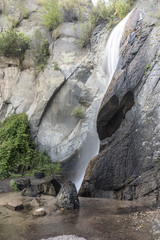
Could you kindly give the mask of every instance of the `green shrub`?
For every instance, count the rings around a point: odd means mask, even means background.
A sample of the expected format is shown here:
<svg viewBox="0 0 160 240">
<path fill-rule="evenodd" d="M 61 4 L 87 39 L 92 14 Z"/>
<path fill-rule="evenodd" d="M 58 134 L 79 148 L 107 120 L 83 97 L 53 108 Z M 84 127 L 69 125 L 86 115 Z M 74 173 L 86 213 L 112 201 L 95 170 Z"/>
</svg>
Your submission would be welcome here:
<svg viewBox="0 0 160 240">
<path fill-rule="evenodd" d="M 120 20 L 124 18 L 129 11 L 131 10 L 131 6 L 128 0 L 118 0 L 117 2 L 116 0 L 115 7 L 115 15 L 117 15 Z"/>
<path fill-rule="evenodd" d="M 10 181 L 10 186 L 14 191 L 18 191 L 18 188 L 16 182 L 13 180 Z"/>
<path fill-rule="evenodd" d="M 53 62 L 54 66 L 54 70 L 60 70 L 60 67 L 59 67 L 57 62 L 55 61 Z"/>
<path fill-rule="evenodd" d="M 81 47 L 84 47 L 89 44 L 92 32 L 96 26 L 100 23 L 104 22 L 105 21 L 107 22 L 109 18 L 110 15 L 111 17 L 110 11 L 111 11 L 109 7 L 108 8 L 103 0 L 99 0 L 97 3 L 97 6 L 93 6 L 92 10 L 88 15 L 86 20 L 82 22 L 80 22 L 81 26 L 81 31 L 80 35 L 79 40 L 78 40 Z"/>
<path fill-rule="evenodd" d="M 147 64 L 145 67 L 145 69 L 146 71 L 150 69 L 151 68 L 151 64 Z"/>
<path fill-rule="evenodd" d="M 29 11 L 28 10 L 25 6 L 25 0 L 16 0 L 15 3 L 15 8 L 19 10 L 21 15 L 21 19 L 27 19 L 29 15 Z"/>
<path fill-rule="evenodd" d="M 8 177 L 13 174 L 24 173 L 33 169 L 45 169 L 46 171 L 50 171 L 50 164 L 52 165 L 51 161 L 48 155 L 44 152 L 42 153 L 35 149 L 35 145 L 30 135 L 30 129 L 27 117 L 25 113 L 20 114 L 14 114 L 12 115 L 2 122 L 0 129 L 0 177 Z M 54 164 L 53 165 L 55 168 Z"/>
<path fill-rule="evenodd" d="M 93 6 L 92 10 L 90 14 L 88 14 L 87 19 L 85 22 L 80 22 L 81 26 L 81 33 L 79 39 L 79 43 L 81 47 L 85 47 L 88 43 L 89 45 L 91 35 L 95 27 L 99 24 L 103 22 L 109 23 L 108 24 L 108 28 L 112 28 L 113 27 L 130 11 L 134 1 L 124 0 L 120 0 L 114 1 L 116 0 L 110 0 L 107 6 L 104 0 L 99 0 L 96 6 Z M 117 18 L 119 19 L 117 22 Z"/>
<path fill-rule="evenodd" d="M 48 40 L 43 37 L 42 33 L 38 30 L 36 30 L 33 36 L 31 41 L 30 42 L 30 48 L 32 51 L 33 57 L 36 64 L 36 69 L 39 71 L 43 69 L 47 63 L 49 56 L 49 44 Z"/>
<path fill-rule="evenodd" d="M 145 67 L 145 70 L 144 75 L 146 75 L 148 70 L 152 69 L 151 68 L 151 64 L 147 64 Z"/>
<path fill-rule="evenodd" d="M 84 108 L 80 107 L 82 106 L 78 106 L 74 108 L 71 113 L 71 116 L 75 116 L 77 118 L 83 118 L 85 114 L 85 112 Z"/>
<path fill-rule="evenodd" d="M 42 5 L 42 7 L 40 11 L 40 16 L 42 20 L 43 25 L 47 27 L 49 30 L 53 30 L 62 22 L 62 18 L 63 19 L 61 10 L 60 5 L 58 0 L 52 0 L 44 1 L 46 0 L 42 0 L 38 2 Z"/>
<path fill-rule="evenodd" d="M 97 24 L 104 22 L 109 22 L 111 18 L 112 20 L 114 17 L 114 11 L 115 13 L 114 2 L 112 1 L 111 0 L 107 6 L 106 4 L 103 0 L 99 0 L 97 3 L 97 5 L 93 7 L 92 11 L 92 15 L 94 16 L 95 25 L 99 25 Z"/>
<path fill-rule="evenodd" d="M 16 57 L 18 57 L 21 61 L 24 56 L 24 54 L 27 49 L 29 44 L 29 40 L 28 36 L 27 36 L 23 33 L 21 33 L 14 29 L 8 29 L 1 33 L 0 34 L 0 55 L 3 55 L 7 57 L 11 56 Z"/>
<path fill-rule="evenodd" d="M 88 21 L 87 21 L 80 23 L 81 27 L 80 36 L 78 40 L 78 42 L 81 48 L 82 47 L 86 47 L 90 42 L 91 35 L 93 30 L 95 26 L 94 22 L 93 22 L 91 17 L 92 16 L 88 17 Z"/>
<path fill-rule="evenodd" d="M 60 5 L 63 11 L 63 20 L 66 21 L 74 21 L 82 18 L 83 16 L 84 8 L 83 10 L 84 5 L 85 5 L 83 0 L 61 0 Z"/>
</svg>

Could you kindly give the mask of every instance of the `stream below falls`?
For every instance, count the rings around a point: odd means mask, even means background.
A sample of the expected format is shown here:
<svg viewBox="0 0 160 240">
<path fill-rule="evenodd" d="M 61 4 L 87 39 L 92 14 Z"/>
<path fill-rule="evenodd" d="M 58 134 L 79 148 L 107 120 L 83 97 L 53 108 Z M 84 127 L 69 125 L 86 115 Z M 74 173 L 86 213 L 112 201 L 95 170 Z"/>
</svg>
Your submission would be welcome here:
<svg viewBox="0 0 160 240">
<path fill-rule="evenodd" d="M 142 201 L 132 201 L 134 202 L 104 199 L 98 199 L 80 198 L 80 209 L 71 211 L 57 210 L 55 204 L 56 198 L 49 196 L 41 196 L 40 200 L 47 212 L 46 216 L 37 218 L 32 215 L 33 209 L 27 209 L 27 203 L 26 205 L 26 209 L 19 211 L 13 211 L 8 209 L 4 206 L 6 202 L 13 201 L 13 199 L 20 199 L 24 202 L 31 201 L 33 198 L 22 197 L 18 192 L 0 194 L 0 240 L 35 240 L 46 239 L 50 237 L 55 237 L 61 235 L 74 235 L 85 238 L 88 240 L 160 240 L 160 208 L 148 202 Z"/>
</svg>

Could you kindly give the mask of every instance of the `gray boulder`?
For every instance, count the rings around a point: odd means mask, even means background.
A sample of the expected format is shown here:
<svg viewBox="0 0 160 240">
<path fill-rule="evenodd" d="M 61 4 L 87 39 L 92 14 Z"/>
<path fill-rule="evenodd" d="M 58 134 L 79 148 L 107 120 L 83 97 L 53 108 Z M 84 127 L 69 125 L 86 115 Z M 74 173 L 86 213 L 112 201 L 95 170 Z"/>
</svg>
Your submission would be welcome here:
<svg viewBox="0 0 160 240">
<path fill-rule="evenodd" d="M 62 187 L 58 195 L 57 196 L 57 200 L 56 204 L 59 208 L 63 208 L 68 210 L 79 209 L 79 202 L 77 192 L 75 185 L 75 184 L 70 181 L 68 182 L 63 186 Z"/>
</svg>

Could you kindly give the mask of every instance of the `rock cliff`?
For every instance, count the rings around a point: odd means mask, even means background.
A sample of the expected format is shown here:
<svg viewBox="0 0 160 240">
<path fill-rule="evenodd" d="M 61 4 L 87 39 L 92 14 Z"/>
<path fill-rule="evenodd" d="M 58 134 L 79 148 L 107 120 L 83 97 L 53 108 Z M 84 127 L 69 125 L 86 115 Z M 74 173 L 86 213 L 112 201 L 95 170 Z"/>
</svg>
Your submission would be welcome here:
<svg viewBox="0 0 160 240">
<path fill-rule="evenodd" d="M 145 2 L 139 1 L 137 7 L 132 14 L 124 32 L 121 47 L 121 51 L 119 63 L 111 83 L 105 95 L 98 115 L 97 124 L 97 129 L 101 143 L 101 149 L 99 154 L 91 160 L 87 169 L 83 183 L 80 192 L 81 196 L 102 197 L 107 197 L 130 200 L 146 196 L 155 200 L 159 200 L 160 178 L 160 127 L 159 123 L 160 119 L 160 45 L 159 6 L 157 1 L 149 1 Z"/>
<path fill-rule="evenodd" d="M 120 58 L 118 66 L 100 107 L 100 103 L 108 80 L 101 68 L 105 46 L 109 33 L 105 25 L 101 24 L 94 29 L 90 41 L 90 48 L 82 48 L 79 43 L 81 36 L 82 27 L 77 20 L 77 15 L 74 20 L 67 17 L 52 33 L 40 23 L 38 12 L 40 6 L 36 0 L 24 0 L 23 13 L 20 5 L 14 5 L 20 1 L 9 1 L 9 7 L 6 11 L 6 2 L 0 0 L 0 31 L 13 24 L 21 31 L 26 33 L 32 40 L 37 32 L 49 43 L 49 58 L 45 66 L 37 72 L 36 60 L 30 48 L 25 53 L 23 61 L 12 57 L 0 57 L 0 120 L 3 120 L 12 113 L 26 112 L 30 122 L 33 137 L 41 150 L 46 149 L 54 162 L 63 162 L 71 158 L 72 162 L 67 166 L 76 165 L 76 172 L 80 171 L 79 177 L 83 177 L 82 171 L 88 162 L 98 151 L 100 138 L 100 153 L 90 161 L 80 192 L 81 196 L 102 197 L 109 197 L 129 200 L 141 197 L 148 196 L 155 200 L 159 199 L 160 176 L 160 147 L 159 136 L 160 127 L 159 123 L 160 113 L 159 106 L 160 102 L 159 95 L 160 87 L 159 83 L 160 77 L 160 43 L 159 8 L 158 1 L 138 1 L 137 7 L 131 15 L 125 30 L 122 41 Z M 75 108 L 82 110 L 82 116 L 77 116 L 72 113 Z M 95 132 L 96 126 L 96 119 L 99 138 Z M 75 179 L 70 175 L 71 180 Z"/>
<path fill-rule="evenodd" d="M 99 106 L 99 100 L 103 95 L 106 79 L 101 67 L 106 40 L 108 33 L 105 25 L 98 26 L 93 32 L 91 42 L 91 48 L 82 48 L 79 43 L 81 35 L 81 24 L 76 20 L 65 19 L 65 22 L 61 23 L 58 28 L 51 32 L 40 23 L 38 12 L 40 6 L 36 0 L 29 0 L 23 1 L 24 6 L 27 10 L 28 14 L 27 18 L 22 18 L 20 8 L 15 6 L 16 1 L 13 0 L 9 2 L 9 8 L 6 14 L 1 14 L 6 11 L 4 1 L 0 1 L 1 13 L 0 29 L 2 31 L 9 25 L 13 24 L 12 18 L 17 22 L 17 29 L 29 36 L 32 40 L 37 32 L 45 39 L 49 42 L 49 47 L 50 55 L 47 63 L 43 70 L 37 72 L 35 61 L 32 50 L 28 49 L 25 53 L 24 59 L 20 66 L 19 59 L 1 56 L 0 61 L 0 120 L 4 119 L 12 113 L 26 112 L 28 116 L 32 130 L 32 134 L 39 148 L 48 152 L 54 162 L 62 162 L 70 158 L 74 155 L 78 156 L 80 147 L 85 144 L 88 135 L 95 139 L 98 146 L 98 137 L 95 133 L 96 124 L 96 117 Z M 72 111 L 76 108 L 82 109 L 83 116 L 72 115 Z M 88 161 L 95 154 L 91 153 L 91 156 L 88 157 Z"/>
</svg>

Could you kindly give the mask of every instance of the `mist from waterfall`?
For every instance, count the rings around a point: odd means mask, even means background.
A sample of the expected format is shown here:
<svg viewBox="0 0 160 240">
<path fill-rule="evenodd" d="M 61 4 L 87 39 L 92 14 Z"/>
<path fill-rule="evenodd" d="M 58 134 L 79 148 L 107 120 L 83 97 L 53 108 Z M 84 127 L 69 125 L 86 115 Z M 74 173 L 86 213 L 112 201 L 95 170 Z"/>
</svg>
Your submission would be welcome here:
<svg viewBox="0 0 160 240">
<path fill-rule="evenodd" d="M 117 66 L 119 60 L 121 39 L 123 34 L 126 23 L 131 13 L 129 13 L 112 31 L 107 42 L 104 55 L 102 66 L 102 68 L 106 75 L 106 82 L 103 94 L 101 96 L 96 103 L 96 107 L 94 107 L 94 111 L 95 117 L 93 121 L 94 121 L 94 127 L 91 132 L 88 133 L 86 140 L 79 152 L 77 163 L 77 173 L 75 179 L 74 177 L 74 181 L 76 185 L 77 190 L 79 190 L 83 180 L 85 173 L 85 171 L 90 160 L 98 154 L 99 152 L 100 143 L 96 129 L 96 122 L 98 114 L 99 109 L 105 93 L 111 81 Z"/>
</svg>

